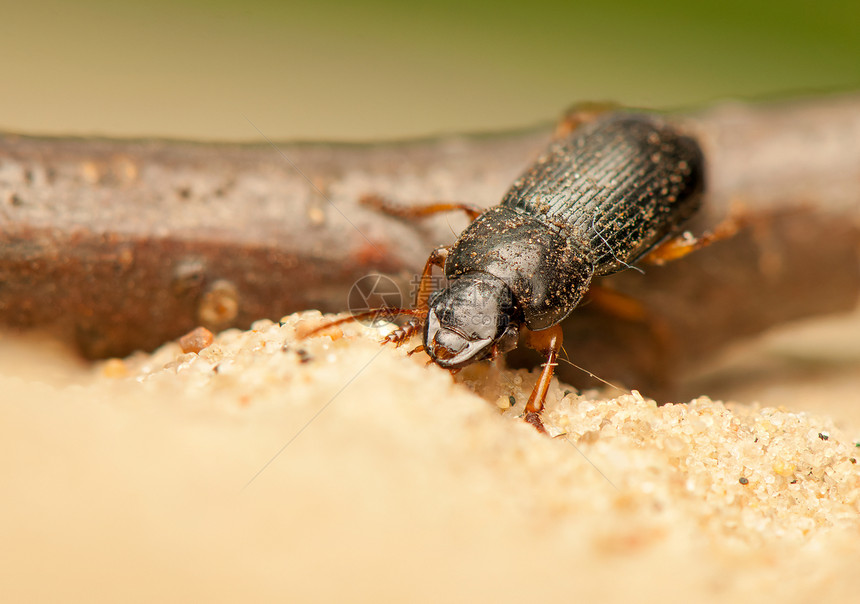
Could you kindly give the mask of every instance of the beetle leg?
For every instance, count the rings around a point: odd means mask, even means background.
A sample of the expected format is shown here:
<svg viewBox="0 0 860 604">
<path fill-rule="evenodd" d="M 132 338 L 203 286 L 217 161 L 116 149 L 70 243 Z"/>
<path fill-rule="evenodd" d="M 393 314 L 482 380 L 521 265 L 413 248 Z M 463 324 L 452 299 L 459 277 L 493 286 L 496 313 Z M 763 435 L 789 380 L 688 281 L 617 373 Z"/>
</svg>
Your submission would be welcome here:
<svg viewBox="0 0 860 604">
<path fill-rule="evenodd" d="M 525 421 L 533 426 L 541 433 L 546 433 L 540 415 L 544 407 L 545 399 L 554 371 L 559 352 L 562 346 L 563 333 L 560 325 L 556 325 L 547 329 L 539 331 L 527 330 L 528 345 L 534 349 L 546 355 L 546 361 L 542 366 L 541 374 L 537 383 L 534 388 L 526 405 L 524 416 Z"/>
<path fill-rule="evenodd" d="M 331 327 L 353 321 L 366 319 L 391 318 L 401 315 L 405 315 L 413 317 L 407 324 L 391 333 L 383 339 L 382 344 L 393 343 L 399 347 L 404 342 L 422 328 L 429 309 L 428 301 L 433 289 L 432 270 L 433 266 L 443 267 L 447 258 L 449 249 L 447 246 L 442 246 L 432 251 L 424 267 L 416 296 L 415 309 L 385 308 L 374 309 L 347 317 L 326 322 L 299 337 L 300 340 L 313 336 L 322 331 Z"/>
<path fill-rule="evenodd" d="M 575 104 L 567 110 L 558 124 L 553 135 L 554 139 L 560 139 L 569 135 L 582 125 L 593 121 L 602 115 L 611 111 L 618 110 L 620 105 L 607 101 L 602 102 L 583 102 Z"/>
<path fill-rule="evenodd" d="M 416 296 L 415 305 L 416 309 L 426 314 L 429 309 L 429 298 L 433 291 L 432 268 L 435 266 L 443 268 L 449 252 L 449 246 L 441 246 L 432 251 L 424 267 Z"/>
<path fill-rule="evenodd" d="M 633 322 L 645 322 L 650 318 L 650 314 L 641 301 L 628 295 L 598 284 L 591 284 L 586 295 L 586 301 L 598 308 L 603 312 L 614 317 Z"/>
<path fill-rule="evenodd" d="M 670 326 L 661 316 L 645 306 L 641 300 L 629 295 L 598 284 L 592 284 L 586 294 L 587 300 L 595 308 L 605 314 L 621 320 L 640 325 L 646 329 L 653 347 L 653 354 L 659 358 L 667 358 L 674 353 L 675 343 Z"/>
<path fill-rule="evenodd" d="M 389 215 L 407 219 L 420 219 L 438 213 L 450 211 L 464 211 L 471 221 L 478 217 L 484 211 L 478 207 L 471 204 L 456 202 L 446 202 L 442 201 L 413 206 L 399 205 L 377 195 L 365 195 L 359 199 L 359 204 L 372 208 Z"/>
<path fill-rule="evenodd" d="M 296 338 L 300 341 L 313 337 L 329 328 L 350 322 L 366 320 L 391 319 L 401 315 L 416 317 L 423 319 L 426 314 L 414 309 L 382 307 L 340 318 L 326 321 L 308 331 L 301 333 L 297 333 Z"/>
<path fill-rule="evenodd" d="M 697 238 L 692 236 L 689 232 L 663 242 L 641 258 L 643 262 L 658 265 L 662 265 L 667 262 L 681 258 L 692 252 L 705 247 L 713 243 L 730 237 L 736 234 L 743 225 L 743 220 L 736 217 L 729 217 L 714 228 L 714 230 Z"/>
</svg>

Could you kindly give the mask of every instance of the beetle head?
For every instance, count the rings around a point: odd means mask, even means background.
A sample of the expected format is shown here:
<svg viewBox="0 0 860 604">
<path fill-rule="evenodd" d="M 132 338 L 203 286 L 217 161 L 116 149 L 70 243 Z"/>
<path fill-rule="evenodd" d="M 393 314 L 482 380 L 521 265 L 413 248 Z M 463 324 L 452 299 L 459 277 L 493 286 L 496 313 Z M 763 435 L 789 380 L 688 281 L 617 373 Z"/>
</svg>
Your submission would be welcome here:
<svg viewBox="0 0 860 604">
<path fill-rule="evenodd" d="M 511 291 L 505 283 L 490 274 L 477 272 L 463 275 L 451 280 L 448 287 L 435 293 L 429 300 L 429 310 L 424 333 L 424 348 L 433 361 L 444 368 L 458 368 L 479 360 L 510 350 L 516 346 L 518 331 L 518 309 L 514 303 Z"/>
</svg>

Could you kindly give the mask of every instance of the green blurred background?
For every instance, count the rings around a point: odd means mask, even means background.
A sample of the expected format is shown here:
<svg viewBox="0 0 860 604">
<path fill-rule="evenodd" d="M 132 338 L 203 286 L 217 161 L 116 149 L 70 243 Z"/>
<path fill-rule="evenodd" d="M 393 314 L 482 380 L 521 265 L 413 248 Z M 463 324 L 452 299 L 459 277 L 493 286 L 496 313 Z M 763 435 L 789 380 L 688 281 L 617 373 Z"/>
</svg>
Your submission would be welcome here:
<svg viewBox="0 0 860 604">
<path fill-rule="evenodd" d="M 0 129 L 32 133 L 186 137 L 208 139 L 255 139 L 260 137 L 243 115 L 270 137 L 282 139 L 374 139 L 519 127 L 553 119 L 564 108 L 577 100 L 613 100 L 634 106 L 665 107 L 691 106 L 726 98 L 759 98 L 860 89 L 860 2 L 792 0 L 758 2 L 746 0 L 643 2 L 626 1 L 461 3 L 442 1 L 414 6 L 391 0 L 284 3 L 257 1 L 156 0 L 138 5 L 101 1 L 7 3 L 0 15 Z"/>
</svg>

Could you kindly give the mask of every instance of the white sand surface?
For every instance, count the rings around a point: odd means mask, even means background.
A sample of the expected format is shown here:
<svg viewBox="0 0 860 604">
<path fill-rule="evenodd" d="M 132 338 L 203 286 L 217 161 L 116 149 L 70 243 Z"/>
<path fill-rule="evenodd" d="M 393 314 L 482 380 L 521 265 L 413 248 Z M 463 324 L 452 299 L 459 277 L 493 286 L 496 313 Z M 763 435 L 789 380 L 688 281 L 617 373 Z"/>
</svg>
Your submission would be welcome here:
<svg viewBox="0 0 860 604">
<path fill-rule="evenodd" d="M 759 602 L 855 602 L 860 591 L 860 469 L 857 425 L 800 410 L 790 397 L 772 397 L 768 407 L 701 399 L 660 407 L 635 393 L 612 390 L 576 393 L 554 382 L 544 419 L 554 438 L 541 435 L 517 418 L 537 375 L 489 364 L 474 365 L 455 376 L 427 363 L 427 356 L 378 345 L 379 333 L 356 324 L 304 342 L 295 342 L 296 323 L 314 324 L 317 312 L 273 322 L 259 321 L 250 332 L 226 331 L 200 353 L 183 353 L 175 342 L 153 353 L 86 367 L 47 342 L 0 338 L 0 535 L 2 539 L 0 601 L 140 601 L 394 601 Z"/>
</svg>

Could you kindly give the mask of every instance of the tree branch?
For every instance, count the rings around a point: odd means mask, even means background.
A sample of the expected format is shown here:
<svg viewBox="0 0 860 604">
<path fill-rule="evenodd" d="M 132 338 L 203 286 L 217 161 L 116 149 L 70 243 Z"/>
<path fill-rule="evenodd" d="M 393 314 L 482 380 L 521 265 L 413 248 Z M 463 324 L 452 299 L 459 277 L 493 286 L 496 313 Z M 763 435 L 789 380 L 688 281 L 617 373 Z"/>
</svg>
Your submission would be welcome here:
<svg viewBox="0 0 860 604">
<path fill-rule="evenodd" d="M 395 277 L 408 295 L 410 276 L 420 269 L 434 245 L 451 242 L 465 223 L 461 217 L 435 218 L 416 226 L 357 206 L 359 197 L 372 192 L 406 203 L 440 199 L 468 201 L 485 207 L 498 203 L 508 186 L 550 140 L 551 128 L 486 136 L 452 136 L 431 140 L 364 145 L 329 144 L 257 145 L 0 136 L 0 323 L 14 328 L 47 328 L 92 358 L 126 354 L 136 349 L 151 349 L 203 323 L 213 328 L 245 327 L 258 318 L 276 318 L 300 309 L 346 310 L 349 285 L 368 272 L 381 272 Z M 604 284 L 639 299 L 654 317 L 653 325 L 635 325 L 583 308 L 565 324 L 567 351 L 578 362 L 601 374 L 659 388 L 675 375 L 732 342 L 793 319 L 850 310 L 855 307 L 860 289 L 860 96 L 854 95 L 756 106 L 731 103 L 677 118 L 701 138 L 708 162 L 708 194 L 705 209 L 691 230 L 712 228 L 737 205 L 751 219 L 751 226 L 735 237 L 663 267 L 648 267 L 646 276 L 629 271 L 607 279 Z"/>
</svg>

